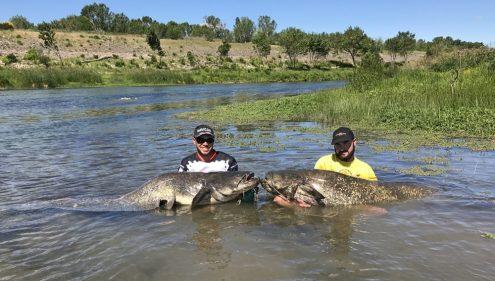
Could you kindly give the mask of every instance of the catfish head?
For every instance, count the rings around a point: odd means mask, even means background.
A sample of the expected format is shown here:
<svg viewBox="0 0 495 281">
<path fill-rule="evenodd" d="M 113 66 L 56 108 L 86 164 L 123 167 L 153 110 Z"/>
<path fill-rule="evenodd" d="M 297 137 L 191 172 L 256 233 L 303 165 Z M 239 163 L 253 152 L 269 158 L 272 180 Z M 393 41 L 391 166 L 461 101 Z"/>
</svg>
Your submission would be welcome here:
<svg viewBox="0 0 495 281">
<path fill-rule="evenodd" d="M 296 194 L 297 194 L 298 188 L 306 184 L 307 181 L 304 175 L 296 172 L 287 170 L 288 171 L 274 171 L 268 172 L 263 180 L 261 180 L 261 184 L 265 190 L 273 195 L 277 196 L 281 196 L 287 200 L 293 200 Z"/>
<path fill-rule="evenodd" d="M 204 187 L 195 197 L 192 204 L 195 205 L 202 205 L 208 203 L 226 202 L 242 198 L 243 193 L 254 189 L 257 193 L 257 187 L 260 181 L 259 178 L 255 177 L 253 172 L 241 172 L 218 172 L 210 173 L 211 175 L 208 182 L 204 182 Z"/>
</svg>

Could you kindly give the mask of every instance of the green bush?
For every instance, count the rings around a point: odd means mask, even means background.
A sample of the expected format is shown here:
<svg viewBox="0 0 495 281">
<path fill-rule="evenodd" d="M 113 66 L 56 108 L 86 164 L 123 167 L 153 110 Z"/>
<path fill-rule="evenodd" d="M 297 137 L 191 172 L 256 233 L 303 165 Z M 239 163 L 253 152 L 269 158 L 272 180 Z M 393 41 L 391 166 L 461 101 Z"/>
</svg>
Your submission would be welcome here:
<svg viewBox="0 0 495 281">
<path fill-rule="evenodd" d="M 349 80 L 349 84 L 354 90 L 359 91 L 364 91 L 372 88 L 378 84 L 382 80 L 388 77 L 392 77 L 395 73 L 395 66 L 386 67 L 382 59 L 378 53 L 374 52 L 367 52 L 362 58 L 360 64 L 359 62 L 360 67 L 354 70 L 354 73 Z"/>
<path fill-rule="evenodd" d="M 231 48 L 231 46 L 227 41 L 223 41 L 221 45 L 218 47 L 217 51 L 221 57 L 227 57 L 229 52 Z"/>
<path fill-rule="evenodd" d="M 8 22 L 3 22 L 5 23 L 0 23 L 0 30 L 14 30 L 14 25 L 12 23 Z"/>
<path fill-rule="evenodd" d="M 125 66 L 125 62 L 121 59 L 120 59 L 116 61 L 115 62 L 115 66 L 118 67 L 123 67 Z"/>
<path fill-rule="evenodd" d="M 471 68 L 476 67 L 495 60 L 495 50 L 482 48 L 483 49 L 475 49 L 456 51 L 457 52 L 444 53 L 443 55 L 430 65 L 430 69 L 439 72 L 443 72 L 463 68 Z"/>
<path fill-rule="evenodd" d="M 45 55 L 41 55 L 38 60 L 38 62 L 48 68 L 50 66 L 50 62 L 51 60 L 49 56 Z"/>
<path fill-rule="evenodd" d="M 155 55 L 153 53 L 150 57 L 150 63 L 152 64 L 156 64 L 157 63 L 157 59 Z"/>
<path fill-rule="evenodd" d="M 189 63 L 191 66 L 195 66 L 196 64 L 196 58 L 194 54 L 190 51 L 188 51 L 187 54 L 187 58 L 189 62 Z"/>
<path fill-rule="evenodd" d="M 9 54 L 2 58 L 3 63 L 6 65 L 7 65 L 18 62 L 18 60 L 16 56 L 12 53 Z"/>
<path fill-rule="evenodd" d="M 307 64 L 298 61 L 294 61 L 296 62 L 289 63 L 287 67 L 288 68 L 292 70 L 309 70 L 311 67 Z"/>
<path fill-rule="evenodd" d="M 129 62 L 130 65 L 135 67 L 139 67 L 139 63 L 134 59 L 131 59 Z"/>
<path fill-rule="evenodd" d="M 38 61 L 42 54 L 41 51 L 35 48 L 31 47 L 31 49 L 30 47 L 22 59 L 35 62 L 39 62 Z"/>
</svg>

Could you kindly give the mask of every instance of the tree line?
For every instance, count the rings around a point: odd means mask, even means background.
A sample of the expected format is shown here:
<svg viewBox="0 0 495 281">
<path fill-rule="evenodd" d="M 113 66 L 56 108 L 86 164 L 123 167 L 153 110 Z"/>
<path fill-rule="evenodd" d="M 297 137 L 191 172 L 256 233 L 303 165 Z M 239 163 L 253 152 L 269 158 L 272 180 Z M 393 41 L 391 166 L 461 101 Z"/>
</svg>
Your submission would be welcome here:
<svg viewBox="0 0 495 281">
<path fill-rule="evenodd" d="M 377 53 L 384 50 L 388 52 L 394 62 L 400 55 L 406 62 L 410 53 L 415 50 L 425 51 L 429 55 L 435 55 L 443 51 L 453 48 L 476 48 L 485 47 L 481 42 L 468 42 L 448 37 L 436 37 L 430 42 L 415 39 L 415 34 L 408 31 L 400 32 L 395 36 L 384 41 L 371 39 L 361 28 L 349 26 L 344 32 L 322 33 L 307 33 L 293 26 L 276 33 L 277 22 L 267 15 L 258 17 L 257 24 L 248 17 L 236 17 L 232 31 L 219 18 L 213 15 L 205 16 L 203 24 L 178 23 L 174 21 L 161 23 L 147 16 L 137 19 L 129 19 L 125 14 L 111 12 L 109 7 L 101 3 L 95 3 L 84 6 L 81 10 L 80 15 L 72 15 L 47 23 L 43 22 L 36 26 L 21 15 L 11 17 L 6 29 L 12 28 L 23 29 L 37 29 L 41 32 L 52 29 L 57 29 L 71 31 L 90 31 L 135 34 L 146 35 L 148 43 L 153 51 L 157 51 L 159 56 L 164 56 L 158 39 L 164 38 L 173 39 L 182 39 L 188 37 L 203 37 L 208 40 L 221 39 L 223 42 L 218 51 L 221 56 L 227 56 L 230 49 L 229 41 L 241 43 L 252 42 L 254 50 L 262 57 L 267 57 L 270 53 L 272 45 L 280 45 L 288 57 L 291 64 L 295 65 L 299 56 L 308 55 L 311 61 L 326 57 L 329 52 L 348 54 L 352 61 L 352 65 L 356 65 L 356 59 L 367 53 Z"/>
</svg>

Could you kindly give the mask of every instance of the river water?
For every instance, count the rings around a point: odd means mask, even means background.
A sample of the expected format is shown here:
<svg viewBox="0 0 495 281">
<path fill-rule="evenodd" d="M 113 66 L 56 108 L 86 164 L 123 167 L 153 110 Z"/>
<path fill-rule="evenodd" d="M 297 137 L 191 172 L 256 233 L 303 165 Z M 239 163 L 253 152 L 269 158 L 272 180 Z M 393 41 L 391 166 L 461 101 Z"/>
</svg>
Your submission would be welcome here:
<svg viewBox="0 0 495 281">
<path fill-rule="evenodd" d="M 372 165 L 380 180 L 413 182 L 439 190 L 434 195 L 424 199 L 379 205 L 389 212 L 381 215 L 364 212 L 357 208 L 312 208 L 308 210 L 294 210 L 277 207 L 262 192 L 258 203 L 226 204 L 186 211 L 123 211 L 107 206 L 84 208 L 79 205 L 61 206 L 54 203 L 66 197 L 81 202 L 102 202 L 134 190 L 147 180 L 161 173 L 176 170 L 181 159 L 193 151 L 190 131 L 199 123 L 175 118 L 175 114 L 232 102 L 267 98 L 279 95 L 303 94 L 310 91 L 343 86 L 342 82 L 290 83 L 55 90 L 9 91 L 0 93 L 0 280 L 495 280 L 495 240 L 488 237 L 495 232 L 495 153 L 433 147 L 409 152 L 390 152 L 373 149 L 382 140 L 365 138 L 358 145 L 357 155 Z M 262 177 L 268 170 L 287 169 L 311 169 L 319 157 L 330 152 L 329 131 L 313 122 L 279 122 L 247 126 L 226 126 L 216 128 L 219 134 L 216 148 L 235 156 L 242 170 L 250 170 Z M 408 173 L 417 165 L 427 165 L 443 172 L 436 175 L 420 176 Z"/>
</svg>

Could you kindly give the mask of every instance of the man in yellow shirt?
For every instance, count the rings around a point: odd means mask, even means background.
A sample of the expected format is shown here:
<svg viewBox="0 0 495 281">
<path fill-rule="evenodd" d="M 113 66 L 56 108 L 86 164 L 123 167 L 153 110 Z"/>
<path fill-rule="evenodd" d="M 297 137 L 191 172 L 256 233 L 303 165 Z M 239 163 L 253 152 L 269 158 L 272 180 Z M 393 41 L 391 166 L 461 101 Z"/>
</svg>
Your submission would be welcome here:
<svg viewBox="0 0 495 281">
<path fill-rule="evenodd" d="M 316 163 L 314 169 L 333 171 L 339 173 L 354 177 L 372 181 L 377 181 L 377 178 L 372 168 L 366 163 L 360 160 L 355 157 L 356 143 L 353 131 L 346 127 L 341 127 L 334 131 L 331 144 L 334 146 L 335 153 L 321 157 Z M 274 199 L 275 203 L 281 206 L 288 207 L 293 207 L 297 206 L 302 207 L 311 207 L 303 202 L 290 202 L 277 195 Z"/>
<path fill-rule="evenodd" d="M 360 160 L 355 157 L 356 144 L 356 140 L 352 131 L 348 128 L 344 127 L 339 127 L 333 134 L 332 143 L 335 153 L 321 157 L 315 165 L 314 169 L 333 171 L 339 173 L 354 177 L 372 181 L 376 181 L 377 178 L 372 168 L 366 163 Z"/>
</svg>

